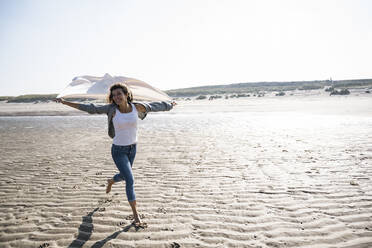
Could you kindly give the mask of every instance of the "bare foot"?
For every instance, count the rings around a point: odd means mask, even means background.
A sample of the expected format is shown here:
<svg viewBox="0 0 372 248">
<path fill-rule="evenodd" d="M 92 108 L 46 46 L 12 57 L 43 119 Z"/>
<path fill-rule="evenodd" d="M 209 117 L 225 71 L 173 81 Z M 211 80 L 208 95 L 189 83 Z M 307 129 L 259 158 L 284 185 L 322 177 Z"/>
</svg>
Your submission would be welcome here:
<svg viewBox="0 0 372 248">
<path fill-rule="evenodd" d="M 136 229 L 141 228 L 147 228 L 147 223 L 142 222 L 139 218 L 138 220 L 134 220 L 132 223 L 132 224 Z"/>
<path fill-rule="evenodd" d="M 140 216 L 137 214 L 136 214 L 132 217 L 134 217 L 134 222 L 133 220 L 132 225 L 134 225 L 136 227 L 140 227 L 144 228 L 146 224 L 147 223 L 143 223 L 141 220 Z"/>
<path fill-rule="evenodd" d="M 141 220 L 138 214 L 134 216 L 134 223 L 141 223 Z"/>
<path fill-rule="evenodd" d="M 106 194 L 110 193 L 112 185 L 114 184 L 114 180 L 112 179 L 108 179 L 107 181 Z"/>
</svg>

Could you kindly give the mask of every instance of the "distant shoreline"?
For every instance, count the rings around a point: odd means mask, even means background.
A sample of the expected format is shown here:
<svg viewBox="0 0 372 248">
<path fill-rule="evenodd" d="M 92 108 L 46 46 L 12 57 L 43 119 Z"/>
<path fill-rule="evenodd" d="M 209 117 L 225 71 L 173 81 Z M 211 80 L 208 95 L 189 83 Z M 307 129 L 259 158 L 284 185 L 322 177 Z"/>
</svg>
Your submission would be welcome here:
<svg viewBox="0 0 372 248">
<path fill-rule="evenodd" d="M 369 93 L 366 91 L 372 91 L 372 79 L 358 79 L 356 80 L 339 80 L 335 81 L 329 80 L 302 81 L 282 82 L 268 82 L 246 83 L 241 83 L 225 85 L 217 85 L 194 87 L 170 90 L 165 91 L 170 97 L 177 98 L 188 98 L 202 96 L 213 96 L 217 97 L 219 96 L 236 97 L 240 96 L 244 97 L 248 95 L 251 96 L 255 95 L 262 96 L 269 93 L 275 93 L 281 95 L 286 94 L 286 92 L 301 91 L 317 90 L 333 88 L 335 91 L 349 89 L 365 89 L 366 93 Z M 57 94 L 29 94 L 31 95 L 9 96 L 0 96 L 0 101 L 5 101 L 9 103 L 40 103 L 53 101 L 57 96 Z M 81 101 L 93 100 L 95 99 L 79 98 L 73 98 L 68 100 Z"/>
<path fill-rule="evenodd" d="M 361 110 L 370 105 L 372 98 L 372 94 L 365 93 L 365 89 L 350 89 L 350 95 L 342 95 L 330 96 L 329 93 L 323 90 L 316 90 L 283 92 L 283 95 L 275 92 L 270 92 L 265 95 L 245 94 L 237 94 L 234 98 L 227 94 L 223 97 L 216 97 L 216 95 L 210 95 L 203 98 L 198 97 L 184 98 L 175 98 L 178 105 L 171 114 L 177 113 L 178 110 L 182 112 L 189 106 L 196 106 L 203 109 L 206 108 L 212 111 L 222 111 L 227 106 L 244 106 L 251 111 L 261 111 L 264 105 L 276 103 L 282 106 L 287 106 L 288 109 L 282 111 L 287 111 L 295 108 L 299 105 L 309 106 L 308 108 L 315 103 L 321 105 L 328 106 L 325 111 L 329 111 L 328 104 L 335 104 L 337 105 L 346 101 L 351 102 L 358 103 Z M 74 109 L 64 105 L 53 102 L 23 103 L 7 103 L 3 101 L 0 104 L 0 118 L 13 117 L 30 117 L 63 116 L 91 116 L 88 113 Z M 96 101 L 94 102 L 98 104 L 105 104 Z"/>
</svg>

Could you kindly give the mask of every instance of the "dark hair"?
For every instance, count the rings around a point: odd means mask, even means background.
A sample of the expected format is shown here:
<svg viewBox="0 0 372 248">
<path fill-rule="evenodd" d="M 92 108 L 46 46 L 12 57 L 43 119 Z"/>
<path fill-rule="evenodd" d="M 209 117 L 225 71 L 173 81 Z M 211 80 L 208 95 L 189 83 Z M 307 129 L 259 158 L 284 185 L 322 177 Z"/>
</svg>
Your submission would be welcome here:
<svg viewBox="0 0 372 248">
<path fill-rule="evenodd" d="M 127 99 L 128 103 L 131 103 L 133 99 L 133 96 L 131 91 L 128 86 L 122 83 L 116 83 L 110 86 L 109 93 L 107 101 L 110 103 L 112 103 L 114 102 L 113 99 L 112 91 L 116 89 L 122 89 L 123 93 L 127 95 Z"/>
</svg>

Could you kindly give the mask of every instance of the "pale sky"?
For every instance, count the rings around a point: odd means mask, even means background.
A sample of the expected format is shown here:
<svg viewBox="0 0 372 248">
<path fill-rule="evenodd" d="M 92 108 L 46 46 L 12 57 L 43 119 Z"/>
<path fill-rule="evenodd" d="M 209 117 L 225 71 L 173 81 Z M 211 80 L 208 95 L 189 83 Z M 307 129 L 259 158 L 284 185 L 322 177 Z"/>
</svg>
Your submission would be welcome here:
<svg viewBox="0 0 372 248">
<path fill-rule="evenodd" d="M 58 93 L 70 83 L 73 77 L 82 75 L 103 76 L 106 72 L 113 76 L 135 77 L 163 90 L 214 84 L 225 84 L 245 82 L 311 80 L 372 78 L 372 1 L 366 0 L 291 0 L 240 0 L 104 0 L 0 0 L 0 96 L 9 95 Z"/>
</svg>

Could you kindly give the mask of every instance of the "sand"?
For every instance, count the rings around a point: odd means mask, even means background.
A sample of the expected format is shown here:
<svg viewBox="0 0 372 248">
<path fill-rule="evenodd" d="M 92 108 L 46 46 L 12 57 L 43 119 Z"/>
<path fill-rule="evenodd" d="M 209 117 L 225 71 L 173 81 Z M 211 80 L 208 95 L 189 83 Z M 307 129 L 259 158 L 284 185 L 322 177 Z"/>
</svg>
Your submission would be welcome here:
<svg viewBox="0 0 372 248">
<path fill-rule="evenodd" d="M 372 97 L 287 97 L 281 98 L 180 102 L 174 111 L 163 113 L 151 113 L 140 125 L 138 150 L 133 169 L 139 211 L 147 225 L 145 229 L 131 227 L 131 211 L 125 196 L 124 183 L 115 184 L 110 194 L 105 194 L 106 180 L 117 171 L 110 154 L 111 141 L 108 136 L 105 116 L 34 116 L 0 117 L 0 247 L 231 247 L 372 247 L 372 122 Z M 54 115 L 53 105 L 60 111 L 70 111 L 56 104 L 48 106 Z"/>
</svg>

